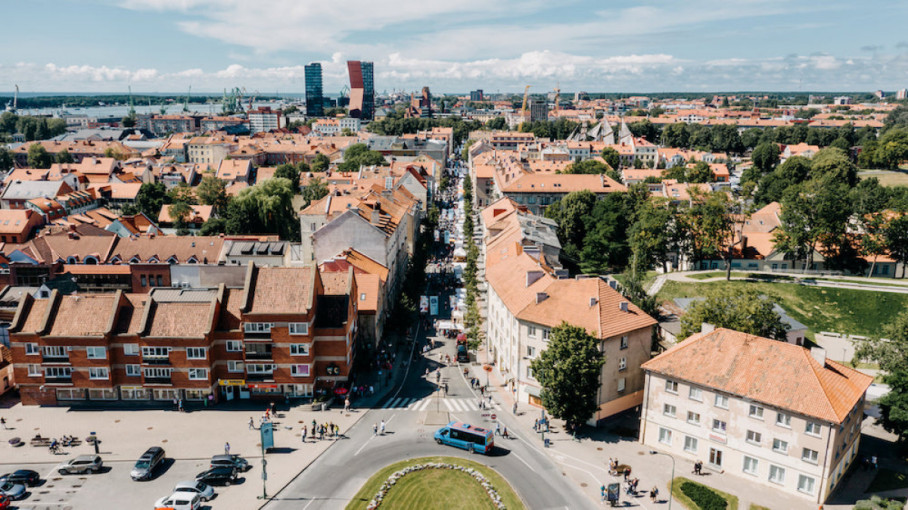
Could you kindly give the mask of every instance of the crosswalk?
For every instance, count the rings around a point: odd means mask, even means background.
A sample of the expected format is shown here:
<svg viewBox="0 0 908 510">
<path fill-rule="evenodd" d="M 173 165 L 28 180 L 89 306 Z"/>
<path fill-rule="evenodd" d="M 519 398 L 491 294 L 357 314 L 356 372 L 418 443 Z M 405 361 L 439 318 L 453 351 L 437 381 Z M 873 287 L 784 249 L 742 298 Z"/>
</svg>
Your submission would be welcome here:
<svg viewBox="0 0 908 510">
<path fill-rule="evenodd" d="M 479 411 L 479 401 L 474 398 L 439 398 L 435 396 L 421 398 L 401 397 L 388 399 L 381 407 L 383 409 L 393 409 L 413 411 L 436 410 L 436 405 L 439 410 L 452 412 Z M 491 407 L 496 410 L 501 411 L 502 407 L 497 403 L 493 403 Z"/>
</svg>

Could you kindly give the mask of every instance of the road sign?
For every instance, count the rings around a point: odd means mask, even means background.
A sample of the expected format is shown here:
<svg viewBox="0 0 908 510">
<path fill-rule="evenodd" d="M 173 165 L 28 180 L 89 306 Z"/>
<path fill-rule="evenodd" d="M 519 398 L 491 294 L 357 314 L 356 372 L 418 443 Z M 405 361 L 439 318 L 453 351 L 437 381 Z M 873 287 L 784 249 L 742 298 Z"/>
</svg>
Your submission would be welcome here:
<svg viewBox="0 0 908 510">
<path fill-rule="evenodd" d="M 495 414 L 491 414 L 491 418 L 492 420 L 496 420 L 497 419 L 497 415 Z"/>
<path fill-rule="evenodd" d="M 481 416 L 484 417 L 488 417 L 490 416 L 489 413 L 482 413 Z"/>
</svg>

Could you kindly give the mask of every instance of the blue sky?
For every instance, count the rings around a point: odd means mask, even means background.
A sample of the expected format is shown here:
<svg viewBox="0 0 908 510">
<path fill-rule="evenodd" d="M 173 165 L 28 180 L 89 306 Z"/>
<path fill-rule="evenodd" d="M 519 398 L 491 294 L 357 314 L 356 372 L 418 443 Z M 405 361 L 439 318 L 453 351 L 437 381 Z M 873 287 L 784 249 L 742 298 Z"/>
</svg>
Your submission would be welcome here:
<svg viewBox="0 0 908 510">
<path fill-rule="evenodd" d="M 475 88 L 493 91 L 521 91 L 527 83 L 536 91 L 553 89 L 619 92 L 778 90 L 864 91 L 908 87 L 908 2 L 875 0 L 664 0 L 658 1 L 566 0 L 395 0 L 30 0 L 4 4 L 5 25 L 0 40 L 6 49 L 0 57 L 0 90 L 45 91 L 118 92 L 131 85 L 134 91 L 215 91 L 236 86 L 263 93 L 303 91 L 303 65 L 311 61 L 323 61 L 326 93 L 338 92 L 346 81 L 345 59 L 374 60 L 377 90 L 414 90 L 428 84 L 434 92 L 462 92 Z"/>
</svg>

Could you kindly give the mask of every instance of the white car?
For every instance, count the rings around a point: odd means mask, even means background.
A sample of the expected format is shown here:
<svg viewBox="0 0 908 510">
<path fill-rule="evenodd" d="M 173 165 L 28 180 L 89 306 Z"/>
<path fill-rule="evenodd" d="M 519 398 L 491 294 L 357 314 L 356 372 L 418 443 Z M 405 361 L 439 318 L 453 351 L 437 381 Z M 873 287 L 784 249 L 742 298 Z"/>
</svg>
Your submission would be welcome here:
<svg viewBox="0 0 908 510">
<path fill-rule="evenodd" d="M 184 481 L 177 484 L 174 489 L 174 494 L 181 493 L 196 494 L 200 497 L 202 501 L 208 502 L 214 497 L 215 491 L 212 486 L 202 482 L 196 481 Z"/>
<path fill-rule="evenodd" d="M 170 496 L 159 499 L 154 506 L 155 510 L 198 510 L 201 505 L 201 497 L 197 494 L 192 494 L 185 492 L 176 492 Z"/>
</svg>

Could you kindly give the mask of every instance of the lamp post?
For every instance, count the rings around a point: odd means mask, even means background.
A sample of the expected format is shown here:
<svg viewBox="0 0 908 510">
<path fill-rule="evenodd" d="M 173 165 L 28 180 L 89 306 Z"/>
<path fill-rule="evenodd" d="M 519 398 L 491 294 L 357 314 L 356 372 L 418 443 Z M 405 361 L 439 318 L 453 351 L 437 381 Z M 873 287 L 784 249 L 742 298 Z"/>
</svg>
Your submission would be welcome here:
<svg viewBox="0 0 908 510">
<path fill-rule="evenodd" d="M 674 457 L 667 453 L 661 452 L 654 450 L 650 450 L 650 455 L 664 455 L 669 457 L 672 461 L 672 472 L 669 486 L 668 501 L 668 510 L 671 510 L 672 498 L 672 491 L 673 483 L 675 468 L 675 461 Z"/>
</svg>

